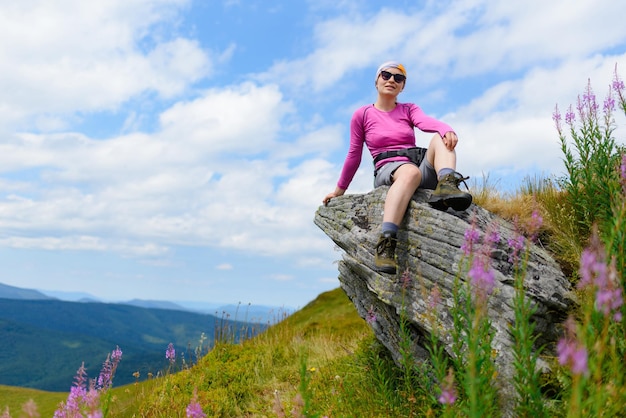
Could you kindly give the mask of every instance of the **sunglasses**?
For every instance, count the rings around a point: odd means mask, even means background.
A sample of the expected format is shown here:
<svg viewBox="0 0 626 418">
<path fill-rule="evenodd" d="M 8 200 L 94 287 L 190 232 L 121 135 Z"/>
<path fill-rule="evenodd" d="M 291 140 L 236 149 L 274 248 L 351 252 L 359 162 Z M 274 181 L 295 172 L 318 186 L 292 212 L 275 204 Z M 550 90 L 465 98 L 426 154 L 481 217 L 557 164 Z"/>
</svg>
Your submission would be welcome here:
<svg viewBox="0 0 626 418">
<path fill-rule="evenodd" d="M 401 83 L 405 81 L 406 80 L 406 76 L 402 74 L 393 74 L 387 71 L 381 71 L 380 75 L 383 79 L 383 80 L 387 81 L 388 80 L 393 76 L 394 81 L 397 83 Z"/>
</svg>

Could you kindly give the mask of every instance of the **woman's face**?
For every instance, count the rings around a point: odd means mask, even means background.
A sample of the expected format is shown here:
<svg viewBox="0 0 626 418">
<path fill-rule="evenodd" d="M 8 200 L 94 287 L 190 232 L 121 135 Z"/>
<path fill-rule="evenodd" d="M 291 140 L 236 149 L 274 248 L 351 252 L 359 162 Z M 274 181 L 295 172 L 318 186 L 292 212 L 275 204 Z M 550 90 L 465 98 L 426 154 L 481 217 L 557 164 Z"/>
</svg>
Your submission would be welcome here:
<svg viewBox="0 0 626 418">
<path fill-rule="evenodd" d="M 402 91 L 405 85 L 406 80 L 403 80 L 400 82 L 395 81 L 396 75 L 404 76 L 400 70 L 396 68 L 387 68 L 380 73 L 376 81 L 376 87 L 379 94 L 389 95 L 396 96 Z"/>
</svg>

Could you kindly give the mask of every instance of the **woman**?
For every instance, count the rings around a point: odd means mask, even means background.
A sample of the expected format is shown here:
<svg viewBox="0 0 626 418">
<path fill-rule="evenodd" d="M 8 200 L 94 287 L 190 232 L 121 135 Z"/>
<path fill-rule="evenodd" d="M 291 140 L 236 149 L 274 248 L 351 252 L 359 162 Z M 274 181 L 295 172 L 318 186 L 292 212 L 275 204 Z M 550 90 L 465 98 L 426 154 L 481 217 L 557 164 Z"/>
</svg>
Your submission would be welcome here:
<svg viewBox="0 0 626 418">
<path fill-rule="evenodd" d="M 397 103 L 397 97 L 404 88 L 406 81 L 406 70 L 402 64 L 392 61 L 382 64 L 377 71 L 375 81 L 378 96 L 375 103 L 361 107 L 354 112 L 350 127 L 350 147 L 336 189 L 323 199 L 325 206 L 332 198 L 344 195 L 360 164 L 364 143 L 368 148 L 375 162 L 375 187 L 386 185 L 390 186 L 385 199 L 382 230 L 375 252 L 375 266 L 377 271 L 394 274 L 397 269 L 395 254 L 397 231 L 411 199 L 418 187 L 434 190 L 429 201 L 434 208 L 445 210 L 450 207 L 458 211 L 466 210 L 472 202 L 472 196 L 458 189 L 458 185 L 466 179 L 456 172 L 456 155 L 455 150 L 458 140 L 457 136 L 450 126 L 427 115 L 414 103 Z M 414 127 L 426 132 L 435 133 L 421 162 L 409 159 L 406 150 L 416 146 Z"/>
</svg>

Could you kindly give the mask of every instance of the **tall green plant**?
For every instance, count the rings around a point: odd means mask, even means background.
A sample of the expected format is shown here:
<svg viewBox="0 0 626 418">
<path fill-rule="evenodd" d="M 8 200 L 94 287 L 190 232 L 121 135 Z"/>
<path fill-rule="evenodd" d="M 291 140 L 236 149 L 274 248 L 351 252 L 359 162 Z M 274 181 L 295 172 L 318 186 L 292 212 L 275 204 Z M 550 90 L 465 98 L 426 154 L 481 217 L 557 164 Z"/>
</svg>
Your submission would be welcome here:
<svg viewBox="0 0 626 418">
<path fill-rule="evenodd" d="M 513 300 L 513 305 L 515 317 L 515 322 L 511 329 L 514 341 L 513 351 L 515 372 L 514 381 L 517 397 L 515 404 L 516 416 L 541 418 L 547 416 L 545 405 L 541 392 L 540 374 L 536 364 L 543 348 L 535 348 L 537 337 L 532 316 L 536 313 L 536 308 L 527 297 L 525 289 L 525 281 L 530 251 L 530 242 L 536 239 L 543 220 L 536 209 L 532 215 L 530 223 L 526 229 L 530 234 L 529 240 L 525 239 L 523 235 L 519 234 L 508 241 L 509 246 L 514 250 L 509 260 L 513 265 L 515 293 Z"/>
<path fill-rule="evenodd" d="M 558 132 L 567 175 L 558 180 L 560 185 L 566 193 L 567 212 L 573 217 L 573 233 L 585 243 L 590 236 L 592 225 L 597 224 L 603 241 L 609 240 L 614 220 L 614 197 L 620 193 L 620 178 L 617 170 L 622 152 L 613 135 L 615 130 L 615 92 L 619 95 L 621 108 L 626 112 L 626 106 L 623 100 L 624 85 L 619 79 L 616 71 L 614 82 L 610 87 L 601 112 L 589 80 L 582 96 L 578 97 L 575 109 L 570 105 L 564 117 L 565 124 L 570 129 L 565 129 L 562 123 L 562 116 L 557 106 L 553 114 L 553 118 Z"/>
<path fill-rule="evenodd" d="M 465 232 L 464 252 L 467 257 L 465 265 L 455 279 L 453 290 L 453 306 L 451 310 L 453 321 L 453 327 L 450 331 L 453 355 L 451 359 L 451 363 L 456 374 L 448 373 L 445 378 L 441 377 L 447 364 L 440 351 L 435 346 L 431 347 L 432 359 L 442 385 L 439 401 L 444 405 L 444 412 L 448 417 L 458 413 L 468 417 L 482 417 L 497 416 L 498 406 L 498 395 L 495 381 L 496 371 L 492 349 L 494 334 L 488 310 L 488 302 L 495 285 L 494 271 L 489 264 L 489 255 L 493 246 L 500 238 L 496 231 L 486 233 L 481 243 L 479 231 L 473 227 Z M 454 380 L 458 381 L 459 398 L 456 402 Z M 460 279 L 460 274 L 467 275 L 467 279 L 463 283 Z"/>
</svg>

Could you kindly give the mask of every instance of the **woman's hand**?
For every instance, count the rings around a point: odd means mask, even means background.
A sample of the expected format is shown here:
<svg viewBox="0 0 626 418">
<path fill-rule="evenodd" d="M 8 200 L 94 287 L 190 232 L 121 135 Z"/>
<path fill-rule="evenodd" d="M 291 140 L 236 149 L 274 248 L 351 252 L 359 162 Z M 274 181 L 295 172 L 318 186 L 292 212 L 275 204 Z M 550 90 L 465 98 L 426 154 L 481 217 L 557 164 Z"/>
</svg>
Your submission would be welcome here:
<svg viewBox="0 0 626 418">
<path fill-rule="evenodd" d="M 338 187 L 334 191 L 328 194 L 323 200 L 323 204 L 326 205 L 327 205 L 329 201 L 333 198 L 340 196 L 342 196 L 345 192 L 345 190 Z"/>
<path fill-rule="evenodd" d="M 451 131 L 446 133 L 444 137 L 442 138 L 443 142 L 447 149 L 451 151 L 454 150 L 458 142 L 458 139 L 457 134 Z"/>
</svg>

